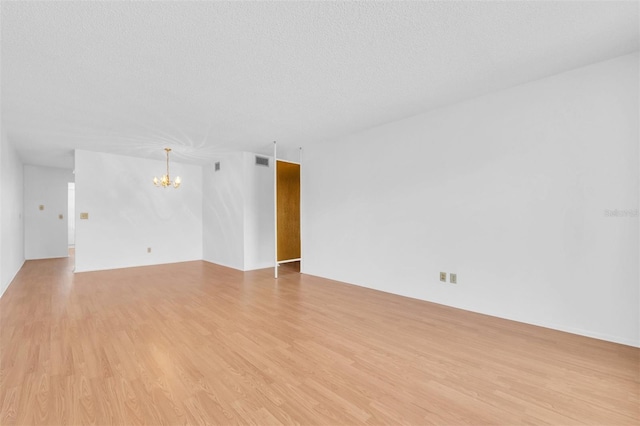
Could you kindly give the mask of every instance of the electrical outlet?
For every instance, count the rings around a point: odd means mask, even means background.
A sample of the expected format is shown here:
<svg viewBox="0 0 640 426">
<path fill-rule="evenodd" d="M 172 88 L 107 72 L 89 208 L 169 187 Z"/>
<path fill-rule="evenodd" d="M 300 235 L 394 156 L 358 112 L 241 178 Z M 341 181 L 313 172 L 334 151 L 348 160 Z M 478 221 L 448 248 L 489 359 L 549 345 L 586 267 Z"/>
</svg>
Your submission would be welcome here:
<svg viewBox="0 0 640 426">
<path fill-rule="evenodd" d="M 450 273 L 450 283 L 455 284 L 457 284 L 457 274 L 455 273 Z"/>
<path fill-rule="evenodd" d="M 147 253 L 151 253 L 151 247 L 148 247 L 147 249 Z"/>
<path fill-rule="evenodd" d="M 445 282 L 446 282 L 446 272 L 440 272 L 440 281 Z"/>
</svg>

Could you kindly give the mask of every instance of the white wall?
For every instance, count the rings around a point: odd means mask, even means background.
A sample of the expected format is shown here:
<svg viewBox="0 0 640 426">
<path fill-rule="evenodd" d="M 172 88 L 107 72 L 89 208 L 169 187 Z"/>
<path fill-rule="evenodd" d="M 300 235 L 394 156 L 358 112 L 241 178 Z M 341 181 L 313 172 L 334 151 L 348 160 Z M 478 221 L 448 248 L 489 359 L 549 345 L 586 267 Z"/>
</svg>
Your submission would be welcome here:
<svg viewBox="0 0 640 426">
<path fill-rule="evenodd" d="M 0 131 L 0 238 L 0 296 L 4 293 L 13 279 L 24 263 L 24 242 L 23 201 L 24 197 L 23 182 L 23 165 L 16 151 L 6 136 L 4 131 Z"/>
<path fill-rule="evenodd" d="M 8 282 L 5 286 L 3 274 L 3 264 L 5 259 L 2 254 L 3 252 L 3 246 L 5 227 L 4 229 L 3 214 L 4 198 L 3 194 L 7 191 L 3 190 L 5 184 L 0 180 L 0 237 L 3 237 L 0 241 L 0 298 L 3 294 L 9 284 Z M 6 137 L 3 129 L 0 123 L 0 179 L 3 179 L 4 170 L 9 168 L 4 165 L 3 159 L 7 156 L 4 153 L 5 149 Z"/>
<path fill-rule="evenodd" d="M 216 161 L 220 161 L 220 170 L 216 172 L 213 164 L 203 167 L 203 260 L 244 271 L 244 154 L 239 152 L 222 155 Z"/>
<path fill-rule="evenodd" d="M 255 165 L 255 154 L 249 153 L 238 152 L 221 155 L 216 161 L 220 161 L 220 170 L 216 172 L 213 164 L 204 167 L 203 178 L 204 199 L 203 204 L 203 248 L 204 260 L 243 271 L 271 267 L 274 263 L 274 224 L 273 171 L 271 158 L 269 167 Z"/>
<path fill-rule="evenodd" d="M 179 176 L 183 179 L 180 189 L 155 187 L 152 182 L 153 177 L 162 175 L 166 167 L 165 161 L 160 161 L 78 150 L 75 154 L 76 211 L 76 272 L 197 260 L 202 259 L 202 167 L 171 162 L 172 176 Z M 78 219 L 83 211 L 89 214 L 89 220 Z M 148 246 L 153 250 L 147 254 Z"/>
<path fill-rule="evenodd" d="M 244 237 L 245 254 L 244 265 L 244 270 L 250 270 L 273 267 L 275 262 L 274 209 L 274 179 L 273 158 L 269 157 L 269 166 L 256 165 L 256 154 L 244 152 L 245 209 L 244 214 L 244 224 L 245 228 Z"/>
<path fill-rule="evenodd" d="M 638 209 L 638 115 L 638 54 L 604 62 L 492 94 L 305 149 L 303 173 L 303 272 L 491 315 L 628 344 L 640 347 L 638 217 L 605 217 L 605 209 Z M 439 271 L 458 273 L 458 285 L 439 283 Z"/>
<path fill-rule="evenodd" d="M 68 257 L 68 183 L 73 181 L 73 175 L 71 170 L 30 165 L 24 165 L 24 214 L 25 218 L 24 231 L 24 250 L 26 259 L 36 259 Z M 40 205 L 44 206 L 43 210 L 38 209 Z"/>
</svg>

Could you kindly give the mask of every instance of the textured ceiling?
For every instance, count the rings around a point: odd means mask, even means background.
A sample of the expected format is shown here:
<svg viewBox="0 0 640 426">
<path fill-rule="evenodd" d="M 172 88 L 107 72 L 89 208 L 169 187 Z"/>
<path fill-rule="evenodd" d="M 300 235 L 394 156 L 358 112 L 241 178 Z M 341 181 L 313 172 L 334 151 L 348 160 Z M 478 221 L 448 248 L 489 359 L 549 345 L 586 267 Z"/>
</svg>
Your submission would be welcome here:
<svg viewBox="0 0 640 426">
<path fill-rule="evenodd" d="M 161 159 L 165 145 L 174 148 L 175 160 L 202 164 L 224 150 L 249 150 L 267 153 L 274 139 L 283 146 L 308 146 L 455 102 L 638 50 L 638 2 L 177 2 L 1 2 L 1 126 L 26 163 L 72 168 L 72 149 L 77 148 Z"/>
</svg>

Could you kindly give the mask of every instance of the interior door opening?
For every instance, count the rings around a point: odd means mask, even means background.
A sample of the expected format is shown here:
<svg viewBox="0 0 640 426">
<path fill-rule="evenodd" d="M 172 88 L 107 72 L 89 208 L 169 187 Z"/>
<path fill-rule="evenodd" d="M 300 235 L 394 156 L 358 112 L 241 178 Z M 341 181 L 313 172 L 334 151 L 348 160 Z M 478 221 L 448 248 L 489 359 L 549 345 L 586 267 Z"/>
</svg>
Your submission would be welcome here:
<svg viewBox="0 0 640 426">
<path fill-rule="evenodd" d="M 300 165 L 298 164 L 278 160 L 276 165 L 277 191 L 277 263 L 297 262 L 301 259 L 300 221 Z"/>
<path fill-rule="evenodd" d="M 68 222 L 68 240 L 69 256 L 75 256 L 75 182 L 68 182 L 68 210 L 67 214 Z"/>
</svg>

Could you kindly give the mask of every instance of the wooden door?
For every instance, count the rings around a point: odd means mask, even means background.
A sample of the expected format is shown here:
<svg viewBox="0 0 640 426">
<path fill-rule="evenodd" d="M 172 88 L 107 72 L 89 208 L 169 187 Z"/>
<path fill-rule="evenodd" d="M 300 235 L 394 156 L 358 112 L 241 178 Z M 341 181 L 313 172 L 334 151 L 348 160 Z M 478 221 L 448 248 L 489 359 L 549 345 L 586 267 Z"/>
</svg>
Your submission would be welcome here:
<svg viewBox="0 0 640 426">
<path fill-rule="evenodd" d="M 290 260 L 300 259 L 301 255 L 300 228 L 300 165 L 298 164 L 281 161 L 276 161 L 276 168 L 277 190 L 276 196 L 277 210 L 277 262 Z"/>
</svg>

